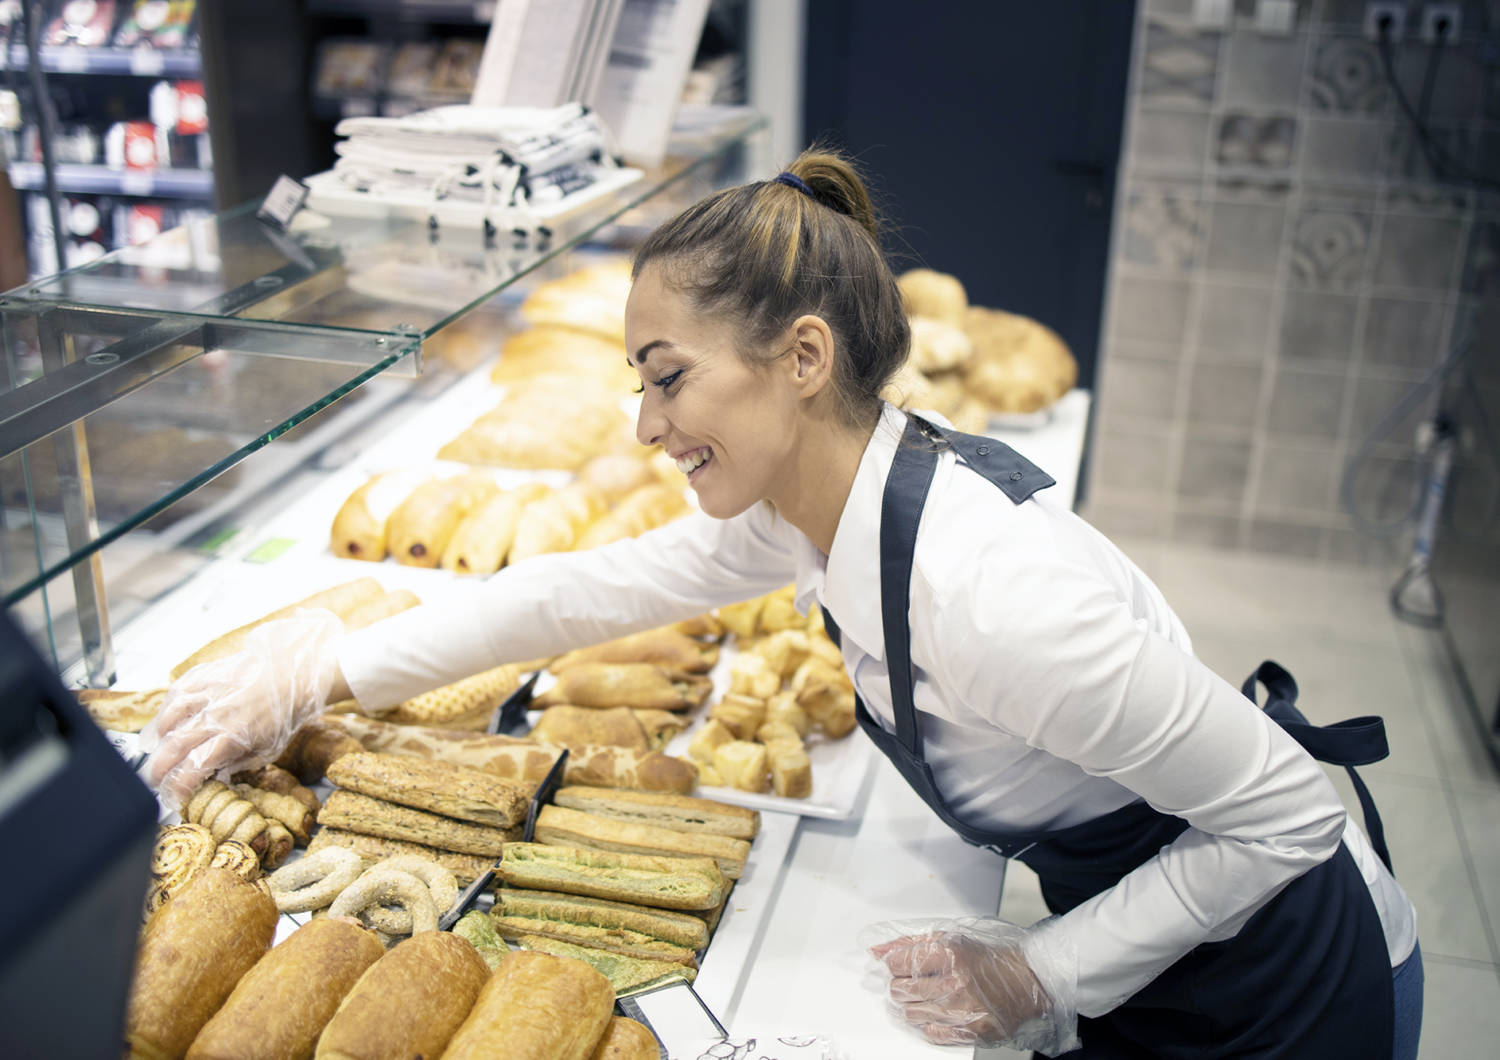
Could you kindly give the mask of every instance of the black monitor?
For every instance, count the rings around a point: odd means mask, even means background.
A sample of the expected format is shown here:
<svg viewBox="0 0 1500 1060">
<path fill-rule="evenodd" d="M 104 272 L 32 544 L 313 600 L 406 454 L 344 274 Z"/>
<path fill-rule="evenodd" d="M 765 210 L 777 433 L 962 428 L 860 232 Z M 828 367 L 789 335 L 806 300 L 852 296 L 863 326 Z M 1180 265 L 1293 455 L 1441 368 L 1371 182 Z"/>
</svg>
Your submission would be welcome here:
<svg viewBox="0 0 1500 1060">
<path fill-rule="evenodd" d="M 0 615 L 0 866 L 0 1055 L 8 1057 L 118 1057 L 122 1051 L 125 1007 L 139 932 L 158 811 L 154 795 L 123 760 L 6 612 Z"/>
</svg>

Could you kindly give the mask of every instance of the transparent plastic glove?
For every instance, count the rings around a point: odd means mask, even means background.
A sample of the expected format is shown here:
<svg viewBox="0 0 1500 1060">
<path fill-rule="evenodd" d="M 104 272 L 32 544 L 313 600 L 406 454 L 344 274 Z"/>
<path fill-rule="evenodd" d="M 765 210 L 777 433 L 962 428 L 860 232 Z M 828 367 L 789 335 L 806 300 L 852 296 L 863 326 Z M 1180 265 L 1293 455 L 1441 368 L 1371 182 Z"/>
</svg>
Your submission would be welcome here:
<svg viewBox="0 0 1500 1060">
<path fill-rule="evenodd" d="M 1025 928 L 999 919 L 963 918 L 878 923 L 860 934 L 860 942 L 875 959 L 888 996 L 887 1007 L 931 1042 L 942 1045 L 1004 1046 L 1056 1055 L 1076 1047 L 1076 953 L 1061 933 Z"/>
<path fill-rule="evenodd" d="M 171 684 L 159 715 L 142 731 L 140 749 L 151 753 L 143 774 L 169 808 L 178 811 L 201 783 L 276 759 L 299 727 L 322 711 L 338 671 L 333 645 L 344 630 L 341 620 L 329 610 L 308 609 L 252 629 L 239 652 L 198 665 Z"/>
</svg>

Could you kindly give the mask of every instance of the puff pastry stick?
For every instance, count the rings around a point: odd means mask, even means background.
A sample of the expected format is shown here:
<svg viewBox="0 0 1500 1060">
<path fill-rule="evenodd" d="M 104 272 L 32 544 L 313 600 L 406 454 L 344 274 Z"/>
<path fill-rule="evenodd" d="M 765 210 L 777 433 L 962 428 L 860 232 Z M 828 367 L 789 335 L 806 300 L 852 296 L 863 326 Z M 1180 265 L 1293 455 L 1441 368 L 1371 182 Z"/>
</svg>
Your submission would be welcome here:
<svg viewBox="0 0 1500 1060">
<path fill-rule="evenodd" d="M 550 494 L 551 490 L 540 483 L 530 483 L 515 489 L 502 492 L 474 508 L 456 528 L 441 558 L 441 567 L 462 574 L 491 575 L 504 564 L 513 543 L 523 512 L 527 506 Z"/>
<path fill-rule="evenodd" d="M 435 568 L 459 524 L 472 508 L 486 501 L 498 491 L 497 485 L 487 475 L 465 474 L 426 483 L 414 490 L 392 513 L 387 523 L 387 539 L 390 554 L 400 563 L 416 567 Z"/>
<path fill-rule="evenodd" d="M 542 708 L 563 704 L 584 707 L 607 708 L 624 707 L 687 711 L 702 705 L 712 689 L 712 681 L 705 676 L 677 673 L 650 663 L 580 663 L 563 669 L 557 676 L 557 683 L 534 700 L 534 705 Z"/>
</svg>

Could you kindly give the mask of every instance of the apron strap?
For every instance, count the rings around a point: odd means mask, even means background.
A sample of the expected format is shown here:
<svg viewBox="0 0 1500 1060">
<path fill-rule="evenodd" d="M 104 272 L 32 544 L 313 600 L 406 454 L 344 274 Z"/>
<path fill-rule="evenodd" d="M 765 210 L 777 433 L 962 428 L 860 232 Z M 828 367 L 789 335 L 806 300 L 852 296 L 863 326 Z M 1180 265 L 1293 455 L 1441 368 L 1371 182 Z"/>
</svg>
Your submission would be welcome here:
<svg viewBox="0 0 1500 1060">
<path fill-rule="evenodd" d="M 1354 767 L 1381 761 L 1390 755 L 1383 719 L 1373 716 L 1358 717 L 1324 726 L 1313 725 L 1296 707 L 1297 685 L 1289 672 L 1277 663 L 1267 660 L 1243 682 L 1242 691 L 1252 702 L 1256 702 L 1257 683 L 1264 685 L 1269 693 L 1264 712 L 1275 721 L 1317 761 L 1345 767 L 1358 798 L 1371 845 L 1389 871 L 1393 868 L 1380 816 L 1368 788 Z"/>
</svg>

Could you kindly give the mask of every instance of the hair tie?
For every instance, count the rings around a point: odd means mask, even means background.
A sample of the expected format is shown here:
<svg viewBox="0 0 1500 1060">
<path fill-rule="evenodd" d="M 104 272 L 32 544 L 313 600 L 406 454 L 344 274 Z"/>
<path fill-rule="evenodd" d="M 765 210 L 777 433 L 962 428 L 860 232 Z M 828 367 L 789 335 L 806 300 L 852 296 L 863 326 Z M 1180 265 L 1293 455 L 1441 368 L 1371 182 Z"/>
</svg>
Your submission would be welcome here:
<svg viewBox="0 0 1500 1060">
<path fill-rule="evenodd" d="M 800 178 L 789 172 L 784 171 L 775 177 L 772 181 L 791 187 L 795 189 L 814 201 L 822 203 L 812 188 Z"/>
</svg>

